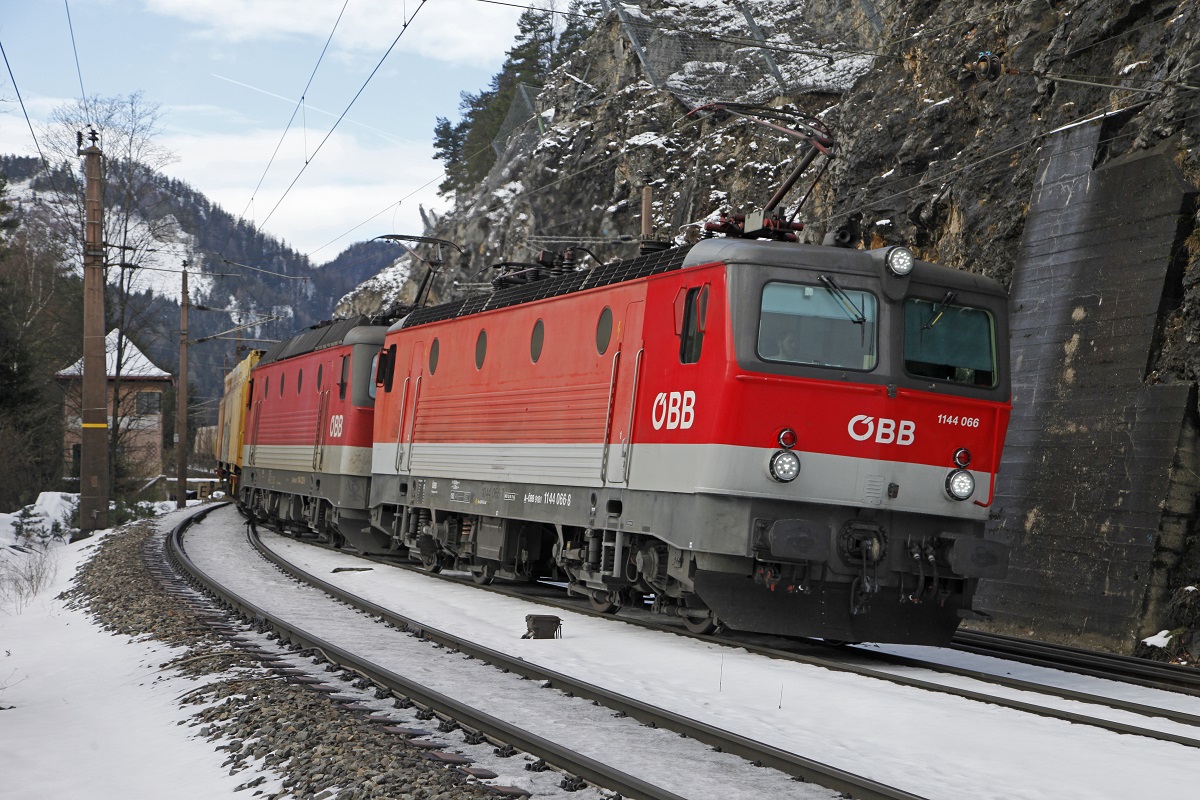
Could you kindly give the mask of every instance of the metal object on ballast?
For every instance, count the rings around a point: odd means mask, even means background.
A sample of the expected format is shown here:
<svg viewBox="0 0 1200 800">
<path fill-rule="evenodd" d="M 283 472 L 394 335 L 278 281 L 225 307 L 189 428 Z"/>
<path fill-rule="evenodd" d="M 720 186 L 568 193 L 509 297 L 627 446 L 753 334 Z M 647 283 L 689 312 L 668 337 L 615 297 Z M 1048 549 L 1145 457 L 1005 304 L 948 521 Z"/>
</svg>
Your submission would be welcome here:
<svg viewBox="0 0 1200 800">
<path fill-rule="evenodd" d="M 543 615 L 531 614 L 526 616 L 527 632 L 520 638 L 525 639 L 541 639 L 562 638 L 561 629 L 561 619 L 553 615 Z"/>
</svg>

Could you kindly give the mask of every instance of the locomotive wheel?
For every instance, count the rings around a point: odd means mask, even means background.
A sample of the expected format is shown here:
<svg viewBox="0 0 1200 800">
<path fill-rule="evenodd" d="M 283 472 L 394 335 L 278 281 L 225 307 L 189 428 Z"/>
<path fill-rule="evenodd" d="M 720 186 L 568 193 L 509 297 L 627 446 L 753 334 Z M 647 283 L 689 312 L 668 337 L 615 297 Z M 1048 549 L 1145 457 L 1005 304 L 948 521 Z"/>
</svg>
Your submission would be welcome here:
<svg viewBox="0 0 1200 800">
<path fill-rule="evenodd" d="M 594 611 L 603 614 L 614 614 L 620 608 L 619 604 L 612 601 L 613 595 L 607 592 L 593 591 L 588 594 L 589 603 Z"/>
<path fill-rule="evenodd" d="M 692 617 L 686 616 L 682 617 L 683 623 L 687 630 L 697 635 L 709 635 L 714 633 L 720 626 L 720 622 L 710 613 L 702 617 Z"/>
<path fill-rule="evenodd" d="M 424 554 L 420 554 L 420 561 L 422 569 L 432 574 L 436 574 L 442 572 L 442 565 L 438 555 L 435 551 L 434 553 Z"/>
<path fill-rule="evenodd" d="M 476 584 L 484 586 L 492 584 L 494 580 L 495 576 L 494 568 L 487 565 L 476 566 L 471 568 L 471 573 L 472 579 Z"/>
</svg>

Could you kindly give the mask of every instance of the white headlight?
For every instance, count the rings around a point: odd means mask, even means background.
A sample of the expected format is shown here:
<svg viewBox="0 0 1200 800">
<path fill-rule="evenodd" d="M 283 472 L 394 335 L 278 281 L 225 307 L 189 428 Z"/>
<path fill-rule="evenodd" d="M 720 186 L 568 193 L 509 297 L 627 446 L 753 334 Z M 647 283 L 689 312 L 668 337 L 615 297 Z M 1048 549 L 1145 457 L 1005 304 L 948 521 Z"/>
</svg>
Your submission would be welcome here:
<svg viewBox="0 0 1200 800">
<path fill-rule="evenodd" d="M 794 452 L 787 450 L 780 450 L 773 454 L 769 462 L 769 472 L 772 478 L 781 482 L 790 482 L 796 478 L 800 470 L 800 460 Z"/>
<path fill-rule="evenodd" d="M 958 469 L 949 473 L 946 482 L 946 490 L 951 499 L 960 500 L 966 500 L 973 494 L 975 487 L 975 481 L 973 475 L 965 469 Z"/>
<path fill-rule="evenodd" d="M 908 275 L 912 270 L 915 262 L 915 258 L 911 250 L 903 246 L 895 246 L 888 250 L 885 257 L 885 262 L 889 270 L 896 276 L 901 277 Z"/>
</svg>

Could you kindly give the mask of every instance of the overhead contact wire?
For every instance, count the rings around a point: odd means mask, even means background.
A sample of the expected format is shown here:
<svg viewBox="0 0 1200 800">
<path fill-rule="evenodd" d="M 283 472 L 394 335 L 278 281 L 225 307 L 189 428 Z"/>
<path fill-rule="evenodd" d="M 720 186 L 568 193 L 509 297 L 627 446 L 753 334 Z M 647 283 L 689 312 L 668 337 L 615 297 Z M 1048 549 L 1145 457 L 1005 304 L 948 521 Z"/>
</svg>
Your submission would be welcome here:
<svg viewBox="0 0 1200 800">
<path fill-rule="evenodd" d="M 87 96 L 84 87 L 81 68 L 72 23 L 69 5 L 69 0 L 64 0 L 64 7 L 65 7 L 75 64 L 81 92 L 81 103 L 83 107 L 84 113 L 90 116 L 87 106 Z"/>
<path fill-rule="evenodd" d="M 3 47 L 2 41 L 0 41 L 0 53 L 3 57 L 4 62 L 17 97 L 32 138 L 40 158 L 44 166 L 49 170 L 50 166 L 42 151 L 22 97 L 5 51 Z"/>
<path fill-rule="evenodd" d="M 258 226 L 260 230 L 274 214 L 308 167 L 334 132 L 390 54 L 428 0 L 421 0 L 420 4 L 410 17 L 403 23 L 402 28 L 384 54 L 355 94 L 329 131 L 317 146 L 270 212 Z"/>
<path fill-rule="evenodd" d="M 243 217 L 252 205 L 282 145 L 314 79 L 347 7 L 350 0 L 345 0 L 309 78 L 277 144 L 253 192 L 251 197 L 241 215 Z"/>
<path fill-rule="evenodd" d="M 764 43 L 755 39 L 735 37 L 725 37 L 700 31 L 658 24 L 647 24 L 648 27 L 663 31 L 685 33 L 704 36 L 710 39 L 736 45 L 748 45 L 785 52 L 814 53 L 813 49 L 770 43 Z M 887 42 L 883 47 L 892 47 L 966 24 L 972 24 L 1031 4 L 1035 0 L 1023 0 L 977 17 L 969 17 Z M 1022 143 L 980 158 L 961 166 L 937 179 L 931 179 L 862 207 L 868 208 L 891 199 L 908 194 L 961 171 L 967 170 L 1033 142 L 1046 134 L 1039 134 Z M 581 170 L 562 177 L 546 185 L 513 196 L 499 205 L 490 207 L 488 211 L 496 210 L 517 200 L 548 188 L 561 181 L 595 168 L 612 160 L 618 153 L 598 161 Z M 477 0 L 477 2 L 567 16 L 581 17 L 599 21 L 600 17 L 592 15 L 552 9 L 540 9 L 532 6 L 495 0 Z M 391 204 L 316 250 L 325 248 L 396 206 L 445 175 L 444 170 L 439 176 L 432 179 L 397 202 Z M 900 57 L 877 51 L 844 51 L 820 51 L 821 55 L 836 59 L 840 56 L 868 55 L 892 59 L 900 59 Z M 1173 81 L 1158 79 L 1138 79 L 1140 80 L 1179 85 L 1188 89 L 1200 89 Z M 1072 80 L 1068 77 L 1044 73 L 1033 76 L 1051 80 Z M 1139 91 L 1136 87 L 1129 87 L 1110 84 L 1099 84 L 1101 88 L 1124 89 Z M 962 64 L 926 59 L 926 63 L 938 64 L 962 68 Z M 1127 31 L 1087 46 L 1091 47 L 1127 34 Z M 826 222 L 849 212 L 838 212 L 821 220 Z M 800 77 L 811 74 L 820 68 L 814 67 L 800 73 Z M 860 30 L 866 21 L 855 26 L 853 30 Z M 887 3 L 887 8 L 895 8 L 895 3 Z"/>
<path fill-rule="evenodd" d="M 443 170 L 440 174 L 395 202 L 387 206 L 358 224 L 317 248 L 311 252 L 316 253 L 328 247 L 379 216 L 396 207 L 432 183 L 445 177 L 447 172 Z M 543 9 L 532 6 L 506 2 L 499 0 L 477 0 L 477 2 L 565 16 L 584 18 L 599 22 L 602 18 L 593 15 L 553 9 Z M 656 29 L 677 32 L 695 34 L 719 40 L 715 35 L 703 32 L 674 27 L 658 25 L 653 25 Z M 760 40 L 747 38 L 743 40 L 731 39 L 725 42 L 741 46 L 742 45 L 765 46 Z M 1023 1 L 994 13 L 999 13 L 1004 10 L 1018 8 L 1035 0 L 1021 0 Z M 614 156 L 600 160 L 585 169 L 592 169 L 611 160 Z M 852 31 L 859 31 L 868 21 L 864 20 L 853 27 Z M 489 148 L 485 146 L 476 153 L 468 156 L 468 160 Z M 813 68 L 801 74 L 801 78 L 817 69 Z M 895 3 L 886 3 L 885 7 L 890 9 L 895 7 Z M 775 46 L 775 49 L 784 50 L 789 49 L 783 46 Z M 798 52 L 812 52 L 812 48 L 806 48 Z M 510 199 L 514 200 L 529 193 L 523 193 Z M 823 55 L 832 52 L 842 51 L 819 51 Z M 544 187 L 540 187 L 532 191 L 539 191 Z M 561 180 L 572 176 L 564 176 Z"/>
</svg>

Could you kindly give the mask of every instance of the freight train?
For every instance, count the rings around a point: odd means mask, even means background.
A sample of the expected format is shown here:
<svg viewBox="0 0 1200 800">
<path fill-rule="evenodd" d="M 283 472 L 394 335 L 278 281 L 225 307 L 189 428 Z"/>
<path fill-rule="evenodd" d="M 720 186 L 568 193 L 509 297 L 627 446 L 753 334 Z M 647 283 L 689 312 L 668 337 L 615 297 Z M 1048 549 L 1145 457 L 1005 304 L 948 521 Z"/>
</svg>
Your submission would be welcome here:
<svg viewBox="0 0 1200 800">
<path fill-rule="evenodd" d="M 346 319 L 311 329 L 243 362 L 226 379 L 216 457 L 243 512 L 276 528 L 364 552 L 406 555 L 430 570 L 468 570 L 477 581 L 557 579 L 602 612 L 645 602 L 700 634 L 725 626 L 740 630 L 856 642 L 947 643 L 961 619 L 981 615 L 971 604 L 979 579 L 1004 577 L 1007 547 L 984 537 L 1010 412 L 1007 292 L 986 277 L 918 260 L 906 246 L 856 249 L 859 232 L 850 224 L 818 245 L 797 243 L 799 228 L 778 211 L 783 196 L 818 154 L 832 155 L 834 143 L 817 121 L 795 129 L 810 149 L 763 210 L 710 223 L 704 240 L 675 248 L 648 242 L 636 258 L 584 266 L 575 247 L 522 264 L 505 263 L 490 292 L 429 308 L 419 302 L 394 320 Z"/>
</svg>

